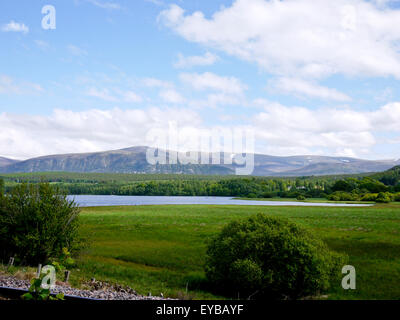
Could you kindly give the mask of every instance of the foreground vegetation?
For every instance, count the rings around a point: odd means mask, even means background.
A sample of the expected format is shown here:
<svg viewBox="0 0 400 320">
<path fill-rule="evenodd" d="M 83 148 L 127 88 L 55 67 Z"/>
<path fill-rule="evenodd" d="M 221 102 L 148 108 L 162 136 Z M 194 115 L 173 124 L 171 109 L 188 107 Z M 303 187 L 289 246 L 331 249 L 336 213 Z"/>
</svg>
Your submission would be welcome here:
<svg viewBox="0 0 400 320">
<path fill-rule="evenodd" d="M 61 194 L 59 190 L 46 183 L 36 184 L 21 184 L 14 188 L 11 192 L 4 194 L 2 182 L 0 179 L 0 259 L 3 260 L 12 257 L 17 263 L 28 264 L 48 263 L 50 259 L 62 255 L 70 249 L 74 249 L 78 244 L 78 224 L 79 209 L 75 203 L 67 199 L 67 195 Z"/>
<path fill-rule="evenodd" d="M 242 296 L 266 300 L 298 299 L 308 296 L 316 296 L 328 290 L 331 283 L 339 282 L 341 269 L 347 262 L 347 256 L 329 250 L 325 243 L 308 230 L 287 219 L 274 217 L 264 214 L 257 214 L 245 219 L 236 220 L 226 225 L 218 235 L 212 238 L 207 248 L 205 269 L 207 280 L 213 283 L 218 290 L 227 296 L 234 297 L 234 293 L 239 292 Z"/>
<path fill-rule="evenodd" d="M 328 293 L 328 299 L 398 299 L 400 295 L 400 205 L 381 205 L 365 208 L 323 207 L 268 207 L 179 205 L 177 206 L 149 206 L 84 208 L 81 215 L 81 232 L 89 237 L 90 245 L 78 259 L 78 269 L 73 271 L 72 281 L 79 285 L 83 280 L 93 278 L 126 284 L 143 294 L 150 292 L 154 295 L 162 293 L 171 297 L 190 298 L 214 298 L 219 297 L 205 283 L 204 267 L 206 251 L 206 242 L 232 220 L 246 217 L 258 213 L 264 213 L 271 216 L 284 217 L 312 230 L 325 241 L 330 249 L 349 255 L 349 264 L 355 266 L 357 273 L 357 290 L 344 291 L 339 283 L 333 283 Z"/>
</svg>

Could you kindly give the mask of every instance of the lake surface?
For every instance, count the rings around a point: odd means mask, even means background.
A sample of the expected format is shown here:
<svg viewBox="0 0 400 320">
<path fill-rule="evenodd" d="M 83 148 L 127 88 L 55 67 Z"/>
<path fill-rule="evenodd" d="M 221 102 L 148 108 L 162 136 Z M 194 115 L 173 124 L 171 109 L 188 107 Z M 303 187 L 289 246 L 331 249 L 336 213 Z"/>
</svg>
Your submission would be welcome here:
<svg viewBox="0 0 400 320">
<path fill-rule="evenodd" d="M 172 196 L 123 196 L 101 195 L 69 195 L 68 199 L 74 199 L 76 203 L 82 207 L 97 206 L 122 206 L 145 205 L 193 205 L 197 204 L 210 205 L 241 205 L 264 206 L 319 206 L 334 207 L 338 206 L 345 207 L 359 207 L 370 206 L 370 204 L 353 204 L 319 203 L 288 201 L 262 201 L 240 200 L 236 200 L 231 197 L 194 197 Z"/>
</svg>

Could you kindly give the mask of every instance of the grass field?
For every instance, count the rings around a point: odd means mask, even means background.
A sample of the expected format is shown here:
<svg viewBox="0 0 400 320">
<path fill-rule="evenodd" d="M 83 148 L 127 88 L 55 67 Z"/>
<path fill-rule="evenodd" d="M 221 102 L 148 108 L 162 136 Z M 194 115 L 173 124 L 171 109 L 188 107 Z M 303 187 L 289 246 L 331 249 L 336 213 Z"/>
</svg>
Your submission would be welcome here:
<svg viewBox="0 0 400 320">
<path fill-rule="evenodd" d="M 325 198 L 308 198 L 304 200 L 298 200 L 295 198 L 283 198 L 279 197 L 267 198 L 253 198 L 239 197 L 234 198 L 240 200 L 262 201 L 277 201 L 288 202 L 286 201 L 293 202 L 300 202 L 321 203 L 334 203 L 341 204 L 339 203 L 346 204 L 374 204 L 377 202 L 371 201 L 336 201 L 328 200 Z M 393 204 L 400 204 L 400 203 L 393 202 Z"/>
<path fill-rule="evenodd" d="M 383 205 L 366 208 L 314 207 L 271 207 L 180 205 L 178 206 L 149 206 L 84 208 L 82 212 L 82 232 L 90 241 L 89 245 L 80 256 L 78 270 L 74 271 L 73 281 L 79 282 L 83 279 L 94 278 L 129 285 L 140 293 L 158 295 L 162 292 L 167 296 L 193 298 L 217 298 L 212 293 L 201 289 L 196 284 L 204 277 L 203 266 L 207 239 L 218 231 L 232 219 L 241 218 L 260 212 L 276 216 L 285 217 L 312 229 L 323 238 L 332 249 L 347 253 L 350 259 L 350 264 L 355 266 L 357 273 L 357 289 L 349 291 L 342 290 L 340 283 L 335 283 L 328 294 L 329 299 L 400 299 L 400 205 Z"/>
</svg>

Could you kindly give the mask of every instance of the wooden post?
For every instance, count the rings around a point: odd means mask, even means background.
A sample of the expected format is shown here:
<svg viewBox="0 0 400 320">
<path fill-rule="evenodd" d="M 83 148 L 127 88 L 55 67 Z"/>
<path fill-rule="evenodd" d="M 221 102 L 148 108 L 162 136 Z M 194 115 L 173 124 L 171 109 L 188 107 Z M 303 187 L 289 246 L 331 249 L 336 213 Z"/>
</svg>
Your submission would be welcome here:
<svg viewBox="0 0 400 320">
<path fill-rule="evenodd" d="M 65 277 L 64 282 L 68 282 L 69 280 L 70 275 L 70 271 L 66 270 L 65 273 Z"/>
<path fill-rule="evenodd" d="M 10 257 L 9 261 L 8 266 L 9 267 L 14 265 L 14 257 Z"/>
<path fill-rule="evenodd" d="M 39 264 L 38 267 L 37 274 L 37 278 L 39 278 L 41 273 L 42 265 L 43 264 Z"/>
</svg>

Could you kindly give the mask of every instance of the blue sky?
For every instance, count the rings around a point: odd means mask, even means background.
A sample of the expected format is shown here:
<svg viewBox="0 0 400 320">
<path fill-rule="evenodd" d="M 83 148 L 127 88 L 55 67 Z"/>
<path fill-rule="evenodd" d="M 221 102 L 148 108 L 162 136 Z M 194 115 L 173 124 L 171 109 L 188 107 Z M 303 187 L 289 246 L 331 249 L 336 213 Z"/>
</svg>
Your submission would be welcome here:
<svg viewBox="0 0 400 320">
<path fill-rule="evenodd" d="M 397 1 L 340 0 L 336 1 L 286 0 L 189 1 L 141 0 L 52 0 L 48 1 L 3 0 L 0 7 L 0 156 L 22 159 L 46 154 L 97 151 L 147 144 L 146 135 L 154 127 L 166 129 L 171 121 L 186 129 L 251 128 L 256 132 L 256 152 L 277 155 L 316 154 L 359 157 L 372 159 L 399 158 L 400 134 L 400 11 Z M 42 8 L 51 4 L 56 10 L 56 30 L 42 29 Z"/>
</svg>

